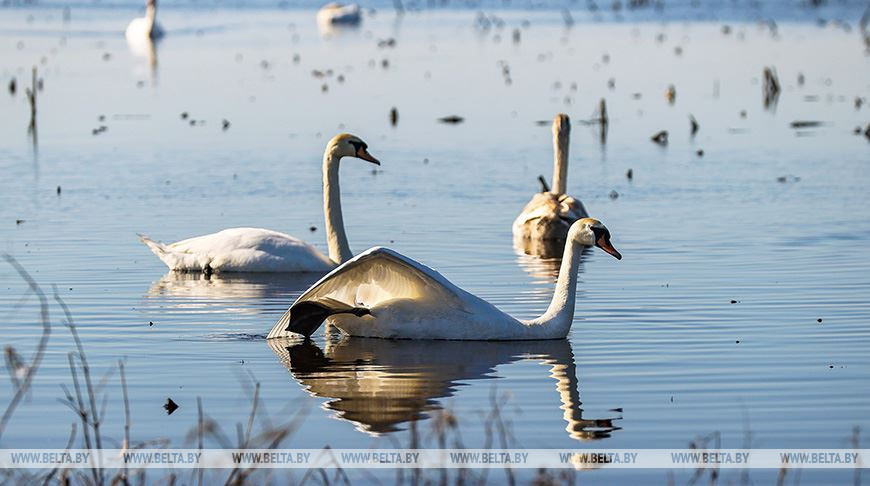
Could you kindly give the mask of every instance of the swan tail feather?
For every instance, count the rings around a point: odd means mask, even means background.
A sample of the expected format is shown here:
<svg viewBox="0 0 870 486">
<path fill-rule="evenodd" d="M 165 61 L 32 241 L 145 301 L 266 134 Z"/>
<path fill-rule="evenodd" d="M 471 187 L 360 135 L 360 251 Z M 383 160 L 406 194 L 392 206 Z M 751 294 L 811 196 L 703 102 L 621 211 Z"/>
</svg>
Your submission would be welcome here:
<svg viewBox="0 0 870 486">
<path fill-rule="evenodd" d="M 137 235 L 142 242 L 156 255 L 162 259 L 168 251 L 168 250 L 165 244 L 155 241 L 143 234 L 137 233 Z"/>
<path fill-rule="evenodd" d="M 178 259 L 166 245 L 160 242 L 153 240 L 147 236 L 142 234 L 137 234 L 142 242 L 164 263 L 171 269 L 176 269 L 178 263 Z"/>
</svg>

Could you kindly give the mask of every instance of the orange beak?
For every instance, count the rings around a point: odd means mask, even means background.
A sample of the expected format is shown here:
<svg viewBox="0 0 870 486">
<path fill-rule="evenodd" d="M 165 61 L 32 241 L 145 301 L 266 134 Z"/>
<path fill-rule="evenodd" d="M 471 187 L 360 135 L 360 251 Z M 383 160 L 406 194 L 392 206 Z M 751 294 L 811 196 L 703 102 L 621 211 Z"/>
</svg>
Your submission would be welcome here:
<svg viewBox="0 0 870 486">
<path fill-rule="evenodd" d="M 622 256 L 612 245 L 606 235 L 601 235 L 596 242 L 596 246 L 600 248 L 607 253 L 619 260 L 621 260 Z"/>
<path fill-rule="evenodd" d="M 361 158 L 359 159 L 365 160 L 372 163 L 376 165 L 380 165 L 380 162 L 369 153 L 364 147 L 360 147 L 356 153 L 356 157 Z"/>
</svg>

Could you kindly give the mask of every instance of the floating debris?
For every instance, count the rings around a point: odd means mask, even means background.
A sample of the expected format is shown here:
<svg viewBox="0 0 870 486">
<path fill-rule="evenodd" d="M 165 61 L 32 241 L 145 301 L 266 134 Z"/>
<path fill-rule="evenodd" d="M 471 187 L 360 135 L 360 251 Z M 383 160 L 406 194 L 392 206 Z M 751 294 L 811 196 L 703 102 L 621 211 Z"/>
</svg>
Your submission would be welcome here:
<svg viewBox="0 0 870 486">
<path fill-rule="evenodd" d="M 694 117 L 694 116 L 690 114 L 689 116 L 690 122 L 690 133 L 693 138 L 699 130 L 699 125 L 697 121 Z"/>
<path fill-rule="evenodd" d="M 763 71 L 763 103 L 765 108 L 775 108 L 781 89 L 777 74 L 776 73 L 774 68 L 769 67 L 765 67 Z"/>
<path fill-rule="evenodd" d="M 27 220 L 21 219 L 15 219 L 16 225 L 20 225 L 26 221 Z"/>
<path fill-rule="evenodd" d="M 662 146 L 666 146 L 668 143 L 668 130 L 663 130 L 650 137 L 653 142 Z"/>
<path fill-rule="evenodd" d="M 633 178 L 633 171 L 631 168 L 627 170 L 626 175 L 626 176 L 628 180 L 632 180 Z"/>
<path fill-rule="evenodd" d="M 167 415 L 170 415 L 176 411 L 179 407 L 179 405 L 174 402 L 171 398 L 167 398 L 167 400 L 163 407 L 166 411 Z"/>
<path fill-rule="evenodd" d="M 189 115 L 187 112 L 183 112 L 180 114 L 180 118 L 183 120 L 184 120 L 188 119 Z"/>
<path fill-rule="evenodd" d="M 819 127 L 825 124 L 820 121 L 798 121 L 794 121 L 790 123 L 790 127 L 794 129 L 811 128 Z"/>
<path fill-rule="evenodd" d="M 56 189 L 56 193 L 59 197 L 61 195 L 62 189 L 60 185 L 58 185 Z"/>
<path fill-rule="evenodd" d="M 438 121 L 443 123 L 450 124 L 458 124 L 464 122 L 464 118 L 460 116 L 454 115 L 450 115 L 452 116 L 446 116 L 438 119 Z"/>
<path fill-rule="evenodd" d="M 17 83 L 16 78 L 13 77 L 10 81 L 8 85 L 8 89 L 10 93 L 10 95 L 15 95 L 17 91 Z"/>
<path fill-rule="evenodd" d="M 786 176 L 781 176 L 777 177 L 777 182 L 783 183 L 790 182 L 796 182 L 800 181 L 800 177 L 795 176 L 791 175 L 784 175 Z"/>
<path fill-rule="evenodd" d="M 312 226 L 309 227 L 309 231 L 312 232 L 316 232 L 317 228 L 317 227 L 312 225 Z"/>
<path fill-rule="evenodd" d="M 818 323 L 822 323 L 823 321 L 823 319 L 822 318 L 818 318 L 817 321 Z"/>
<path fill-rule="evenodd" d="M 398 120 L 398 112 L 396 107 L 392 107 L 390 111 L 390 122 L 393 127 L 397 126 Z"/>
<path fill-rule="evenodd" d="M 148 322 L 149 327 L 153 327 L 154 324 L 153 321 L 149 321 L 149 324 Z"/>
<path fill-rule="evenodd" d="M 391 48 L 395 47 L 397 41 L 393 38 L 388 38 L 383 40 L 379 40 L 377 44 L 379 48 Z"/>
<path fill-rule="evenodd" d="M 612 190 L 609 194 L 610 199 L 614 200 L 618 198 L 619 197 L 619 193 L 615 190 Z"/>
<path fill-rule="evenodd" d="M 731 305 L 732 304 L 735 304 L 739 302 L 736 300 L 732 300 L 734 299 L 730 300 Z"/>
<path fill-rule="evenodd" d="M 696 155 L 699 157 L 703 157 L 705 152 L 704 151 L 703 149 L 699 149 L 696 151 Z"/>
<path fill-rule="evenodd" d="M 665 96 L 669 104 L 674 104 L 676 96 L 676 91 L 675 87 L 672 83 L 671 85 L 669 85 L 665 94 Z"/>
<path fill-rule="evenodd" d="M 225 131 L 229 129 L 231 125 L 231 124 L 227 119 L 223 119 L 222 122 L 222 130 Z"/>
</svg>

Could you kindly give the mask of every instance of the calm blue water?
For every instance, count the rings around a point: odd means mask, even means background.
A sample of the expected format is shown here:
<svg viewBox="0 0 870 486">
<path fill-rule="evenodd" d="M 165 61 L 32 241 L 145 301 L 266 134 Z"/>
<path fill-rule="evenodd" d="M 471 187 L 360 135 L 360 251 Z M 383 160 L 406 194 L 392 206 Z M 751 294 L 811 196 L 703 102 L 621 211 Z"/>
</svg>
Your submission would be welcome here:
<svg viewBox="0 0 870 486">
<path fill-rule="evenodd" d="M 48 293 L 54 284 L 71 310 L 98 378 L 125 360 L 130 391 L 133 441 L 165 438 L 180 447 L 197 420 L 196 398 L 231 437 L 250 409 L 245 383 L 260 382 L 262 407 L 277 423 L 304 412 L 306 416 L 286 447 L 389 447 L 409 443 L 409 419 L 430 442 L 439 409 L 456 415 L 464 446 L 484 446 L 488 436 L 485 417 L 497 399 L 517 447 L 683 448 L 698 437 L 718 432 L 725 447 L 759 447 L 846 447 L 854 426 L 870 427 L 870 211 L 870 142 L 852 129 L 867 126 L 870 71 L 854 4 L 831 2 L 848 23 L 780 22 L 775 36 L 768 25 L 737 21 L 725 35 L 720 22 L 583 22 L 566 29 L 558 11 L 501 10 L 503 27 L 481 28 L 474 10 L 439 10 L 396 17 L 388 10 L 367 18 L 363 29 L 321 37 L 308 10 L 212 10 L 200 16 L 185 8 L 162 9 L 160 20 L 169 33 L 151 60 L 131 52 L 121 33 L 135 9 L 75 8 L 68 23 L 52 8 L 0 9 L 0 250 L 16 257 Z M 551 174 L 550 128 L 536 124 L 563 110 L 574 120 L 568 188 L 610 229 L 623 261 L 593 250 L 584 259 L 571 339 L 546 343 L 399 343 L 317 336 L 313 346 L 292 342 L 269 345 L 261 338 L 311 279 L 249 276 L 207 279 L 172 275 L 136 238 L 137 231 L 168 242 L 233 226 L 261 226 L 300 236 L 325 250 L 320 193 L 320 161 L 324 143 L 335 133 L 348 130 L 366 139 L 382 170 L 349 159 L 341 167 L 342 199 L 352 249 L 388 245 L 437 269 L 456 283 L 520 317 L 536 316 L 548 306 L 557 264 L 518 254 L 511 243 L 510 223 L 537 187 L 537 174 Z M 66 355 L 74 349 L 57 305 L 51 303 L 53 334 L 34 386 L 2 437 L 2 447 L 63 447 L 75 416 L 57 400 L 70 379 Z M 1 340 L 29 358 L 39 337 L 38 304 L 8 264 L 0 265 Z M 106 441 L 121 440 L 124 417 L 117 371 L 106 378 Z M 29 109 L 22 93 L 34 64 L 45 82 L 39 98 L 37 144 L 27 132 Z M 775 66 L 784 90 L 775 107 L 763 108 L 760 80 L 763 66 Z M 587 481 L 667 480 L 667 473 L 610 470 L 581 475 Z M 600 98 L 606 98 L 611 121 L 606 144 L 581 120 L 591 117 Z M 851 481 L 852 474 L 804 471 L 800 481 Z M 656 146 L 648 138 L 663 128 L 671 131 L 668 147 Z M 821 120 L 818 128 L 793 130 L 795 120 Z M 161 406 L 169 396 L 182 407 L 168 417 Z M 437 117 L 463 115 L 460 126 L 438 124 Z M 753 481 L 773 480 L 777 471 L 752 471 Z M 701 123 L 697 137 L 689 137 L 689 113 Z M 20 86 L 14 97 L 4 89 L 14 75 Z M 396 48 L 378 48 L 377 40 L 395 37 Z M 663 95 L 670 83 L 677 89 L 672 105 Z M 388 113 L 396 106 L 400 124 L 391 128 Z M 333 76 L 316 79 L 311 70 L 330 70 Z M 599 427 L 584 427 L 580 419 L 599 419 Z M 503 66 L 510 66 L 512 84 L 504 83 Z M 511 42 L 513 28 L 521 29 L 521 43 Z M 205 122 L 192 127 L 181 115 Z M 1 386 L 3 404 L 12 387 Z"/>
</svg>

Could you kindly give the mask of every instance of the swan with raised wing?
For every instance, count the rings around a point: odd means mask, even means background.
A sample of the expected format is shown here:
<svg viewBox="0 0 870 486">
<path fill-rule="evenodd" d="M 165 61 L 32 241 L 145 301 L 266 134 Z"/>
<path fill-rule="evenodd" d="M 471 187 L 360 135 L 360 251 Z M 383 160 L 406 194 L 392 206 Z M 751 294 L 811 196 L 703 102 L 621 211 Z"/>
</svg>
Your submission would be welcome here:
<svg viewBox="0 0 870 486">
<path fill-rule="evenodd" d="M 523 240 L 563 240 L 567 237 L 569 228 L 578 219 L 589 217 L 581 201 L 566 194 L 566 187 L 570 133 L 570 120 L 566 114 L 558 114 L 554 119 L 552 124 L 554 155 L 554 166 L 552 188 L 548 188 L 543 176 L 539 177 L 542 187 L 542 192 L 535 194 L 515 220 L 512 227 L 514 238 L 520 248 L 530 246 Z"/>
<path fill-rule="evenodd" d="M 129 43 L 139 45 L 144 39 L 155 40 L 161 38 L 164 34 L 163 30 L 156 21 L 156 11 L 157 9 L 156 0 L 146 0 L 146 13 L 145 17 L 134 18 L 128 25 L 125 31 L 125 36 Z"/>
<path fill-rule="evenodd" d="M 586 246 L 596 246 L 620 260 L 622 255 L 611 245 L 609 231 L 603 224 L 593 218 L 584 218 L 574 223 L 570 228 L 553 297 L 548 309 L 542 316 L 528 321 L 517 319 L 501 311 L 491 304 L 454 285 L 435 271 L 394 251 L 379 246 L 366 251 L 327 274 L 299 297 L 270 331 L 268 338 L 285 337 L 293 333 L 309 336 L 326 320 L 346 334 L 352 336 L 404 339 L 494 340 L 533 340 L 566 338 L 573 320 L 578 271 L 581 254 Z"/>
<path fill-rule="evenodd" d="M 324 153 L 322 169 L 325 220 L 329 255 L 324 255 L 313 246 L 287 234 L 265 229 L 251 228 L 233 228 L 207 235 L 192 238 L 166 245 L 152 240 L 144 235 L 139 235 L 141 240 L 172 270 L 183 271 L 201 271 L 208 274 L 215 272 L 326 272 L 351 259 L 352 255 L 346 236 L 341 209 L 338 173 L 340 160 L 344 157 L 355 157 L 380 166 L 379 161 L 369 154 L 367 144 L 352 134 L 339 134 L 329 141 Z"/>
</svg>

